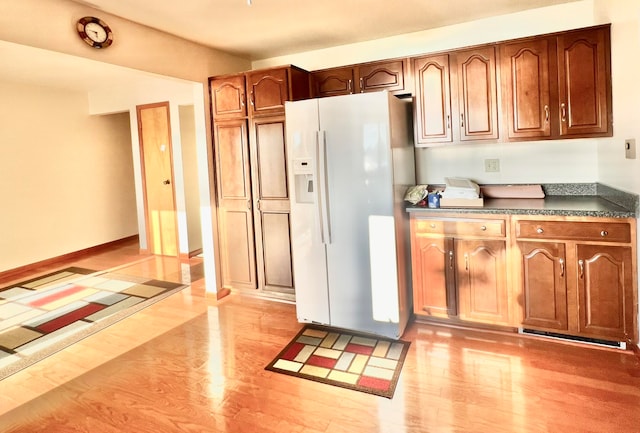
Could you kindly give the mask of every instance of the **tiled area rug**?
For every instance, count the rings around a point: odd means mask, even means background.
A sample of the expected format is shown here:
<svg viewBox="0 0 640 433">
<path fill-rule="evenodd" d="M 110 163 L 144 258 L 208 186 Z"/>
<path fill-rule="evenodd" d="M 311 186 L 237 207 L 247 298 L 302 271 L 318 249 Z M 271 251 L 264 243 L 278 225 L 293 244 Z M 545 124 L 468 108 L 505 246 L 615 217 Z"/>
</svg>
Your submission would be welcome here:
<svg viewBox="0 0 640 433">
<path fill-rule="evenodd" d="M 0 380 L 85 337 L 185 287 L 177 283 L 141 278 L 103 271 L 99 272 L 81 268 L 68 268 L 47 275 L 8 286 L 0 289 Z"/>
<path fill-rule="evenodd" d="M 268 370 L 294 376 L 390 398 L 393 396 L 406 354 L 410 343 L 399 340 L 394 340 L 313 325 L 306 325 L 299 333 L 266 368 Z"/>
</svg>

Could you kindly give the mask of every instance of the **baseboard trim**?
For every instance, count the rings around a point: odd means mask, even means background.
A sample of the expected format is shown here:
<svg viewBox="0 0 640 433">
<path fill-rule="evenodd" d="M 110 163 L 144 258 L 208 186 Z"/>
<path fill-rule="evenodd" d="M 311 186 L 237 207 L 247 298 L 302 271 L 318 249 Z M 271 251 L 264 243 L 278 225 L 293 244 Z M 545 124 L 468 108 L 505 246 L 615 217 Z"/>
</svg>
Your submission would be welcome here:
<svg viewBox="0 0 640 433">
<path fill-rule="evenodd" d="M 56 263 L 75 259 L 84 255 L 98 252 L 116 247 L 122 244 L 130 243 L 140 239 L 137 234 L 131 236 L 80 250 L 65 254 L 26 265 L 0 272 L 0 281 L 12 279 L 12 278 L 35 271 L 41 267 L 54 265 Z"/>
</svg>

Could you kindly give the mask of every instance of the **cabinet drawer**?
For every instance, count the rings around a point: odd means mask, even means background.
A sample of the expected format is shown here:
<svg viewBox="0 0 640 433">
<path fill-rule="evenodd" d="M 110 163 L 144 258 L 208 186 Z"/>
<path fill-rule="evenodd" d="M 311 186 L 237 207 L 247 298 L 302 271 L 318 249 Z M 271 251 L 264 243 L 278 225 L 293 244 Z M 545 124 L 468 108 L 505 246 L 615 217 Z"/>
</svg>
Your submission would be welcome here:
<svg viewBox="0 0 640 433">
<path fill-rule="evenodd" d="M 629 223 L 599 222 L 571 222 L 549 221 L 518 221 L 516 231 L 516 236 L 520 238 L 551 239 L 560 239 L 609 242 L 619 242 L 626 243 L 631 242 L 631 231 Z"/>
<path fill-rule="evenodd" d="M 505 236 L 505 220 L 468 219 L 458 219 L 454 218 L 448 219 L 424 219 L 418 218 L 414 220 L 416 233 L 427 234 L 438 234 L 468 236 Z"/>
</svg>

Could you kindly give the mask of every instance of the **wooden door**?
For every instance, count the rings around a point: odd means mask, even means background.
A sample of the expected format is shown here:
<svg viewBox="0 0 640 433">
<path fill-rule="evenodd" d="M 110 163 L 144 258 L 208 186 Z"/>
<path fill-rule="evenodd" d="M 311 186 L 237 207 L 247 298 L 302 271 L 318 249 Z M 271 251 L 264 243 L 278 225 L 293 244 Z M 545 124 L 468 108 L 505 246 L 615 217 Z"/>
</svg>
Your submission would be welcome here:
<svg viewBox="0 0 640 433">
<path fill-rule="evenodd" d="M 244 288 L 253 289 L 257 288 L 252 202 L 250 164 L 247 129 L 247 122 L 243 119 L 216 122 L 214 126 L 214 149 L 216 165 L 218 210 L 218 221 L 223 287 L 228 288 Z"/>
<path fill-rule="evenodd" d="M 356 82 L 356 92 L 362 93 L 366 92 L 377 91 L 385 89 L 391 92 L 400 92 L 405 90 L 405 79 L 407 64 L 407 60 L 397 60 L 395 61 L 387 61 L 383 62 L 369 63 L 358 65 L 357 70 L 358 79 Z"/>
<path fill-rule="evenodd" d="M 455 239 L 455 246 L 457 270 L 456 279 L 459 295 L 459 318 L 465 320 L 494 324 L 509 324 L 508 296 L 506 280 L 506 242 L 501 240 L 467 240 Z"/>
<path fill-rule="evenodd" d="M 316 71 L 311 73 L 312 89 L 314 97 L 324 97 L 350 94 L 354 93 L 354 70 L 351 66 L 344 68 L 337 68 L 326 70 Z"/>
<path fill-rule="evenodd" d="M 264 290 L 287 293 L 293 293 L 294 289 L 290 234 L 290 212 L 285 140 L 285 120 L 283 115 L 274 117 L 253 119 L 251 128 L 252 134 L 251 146 L 254 200 L 254 215 L 256 238 L 259 286 Z"/>
<path fill-rule="evenodd" d="M 249 93 L 250 111 L 253 116 L 260 115 L 279 114 L 284 112 L 284 104 L 288 99 L 288 72 L 285 68 L 263 71 L 259 71 L 247 73 L 247 89 Z"/>
<path fill-rule="evenodd" d="M 623 341 L 630 339 L 633 334 L 633 321 L 632 317 L 634 313 L 633 296 L 633 273 L 632 252 L 630 247 L 606 246 L 599 245 L 577 244 L 577 278 L 579 302 L 579 332 L 596 338 L 601 337 Z"/>
<path fill-rule="evenodd" d="M 527 242 L 518 242 L 520 258 L 519 268 L 524 300 L 524 311 L 523 326 L 529 327 L 568 331 L 566 262 L 565 243 Z"/>
<path fill-rule="evenodd" d="M 526 138 L 546 138 L 551 136 L 551 121 L 550 82 L 549 41 L 546 37 L 518 43 L 505 44 L 501 46 L 501 71 L 504 109 L 506 113 L 508 139 Z"/>
<path fill-rule="evenodd" d="M 611 104 L 610 75 L 609 28 L 599 29 L 568 33 L 558 36 L 557 41 L 560 117 L 560 135 L 565 136 L 588 136 L 611 135 Z"/>
<path fill-rule="evenodd" d="M 178 256 L 178 244 L 177 223 L 173 182 L 173 171 L 169 107 L 169 103 L 161 103 L 136 106 L 137 114 L 143 178 L 143 186 L 145 202 L 145 215 L 148 247 L 150 252 L 157 255 Z"/>
<path fill-rule="evenodd" d="M 228 118 L 235 118 L 247 116 L 245 89 L 245 78 L 243 74 L 209 79 L 209 83 L 211 98 L 211 106 L 213 117 L 216 121 Z"/>
<path fill-rule="evenodd" d="M 441 55 L 423 57 L 414 59 L 412 68 L 415 81 L 415 90 L 416 94 L 415 113 L 416 119 L 415 124 L 417 145 L 429 145 L 440 143 L 452 142 L 451 115 L 451 102 L 450 85 L 449 56 L 445 54 Z"/>
<path fill-rule="evenodd" d="M 495 48 L 491 46 L 477 48 L 460 52 L 455 54 L 457 69 L 458 95 L 458 118 L 456 122 L 459 126 L 461 141 L 484 139 L 498 139 L 497 103 L 496 82 L 496 61 Z"/>
<path fill-rule="evenodd" d="M 451 317 L 457 315 L 457 309 L 455 279 L 454 243 L 453 238 L 431 238 L 422 236 L 418 233 L 412 232 L 412 261 L 413 295 L 414 313 L 421 316 L 440 317 Z"/>
</svg>

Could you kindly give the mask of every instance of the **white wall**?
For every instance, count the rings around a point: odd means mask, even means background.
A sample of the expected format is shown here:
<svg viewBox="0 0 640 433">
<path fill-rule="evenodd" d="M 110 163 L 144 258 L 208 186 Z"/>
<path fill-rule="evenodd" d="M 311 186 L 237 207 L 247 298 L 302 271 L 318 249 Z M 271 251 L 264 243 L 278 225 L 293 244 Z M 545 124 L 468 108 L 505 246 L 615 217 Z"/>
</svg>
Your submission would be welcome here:
<svg viewBox="0 0 640 433">
<path fill-rule="evenodd" d="M 137 234 L 133 168 L 128 116 L 124 114 L 101 116 L 89 116 L 87 94 L 0 81 L 0 195 L 3 205 L 0 214 L 0 271 L 6 270 Z"/>
<path fill-rule="evenodd" d="M 202 249 L 202 236 L 200 216 L 198 176 L 197 165 L 197 152 L 196 145 L 194 107 L 193 105 L 179 106 L 179 115 L 180 131 L 183 159 L 183 173 L 185 188 L 186 213 L 188 234 L 188 252 L 190 253 Z"/>
</svg>

